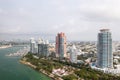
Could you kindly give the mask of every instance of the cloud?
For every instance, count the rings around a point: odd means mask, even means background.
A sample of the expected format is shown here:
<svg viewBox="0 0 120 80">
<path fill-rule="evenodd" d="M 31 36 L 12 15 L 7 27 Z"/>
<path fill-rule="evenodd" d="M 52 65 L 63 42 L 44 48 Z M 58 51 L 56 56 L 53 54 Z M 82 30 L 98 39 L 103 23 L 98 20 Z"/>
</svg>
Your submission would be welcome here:
<svg viewBox="0 0 120 80">
<path fill-rule="evenodd" d="M 1 8 L 0 9 L 0 15 L 6 15 L 8 12 Z"/>
<path fill-rule="evenodd" d="M 87 18 L 90 20 L 97 21 L 101 22 L 101 21 L 106 22 L 109 21 L 107 22 L 112 21 L 119 21 L 120 19 L 120 10 L 119 9 L 120 7 L 118 3 L 120 3 L 120 1 L 116 0 L 116 1 L 111 0 L 107 1 L 109 0 L 103 0 L 100 2 L 101 1 L 91 2 L 88 4 L 84 4 L 80 5 L 80 13 L 81 13 Z"/>
<path fill-rule="evenodd" d="M 4 10 L 0 9 L 0 13 L 4 12 L 2 11 Z"/>
<path fill-rule="evenodd" d="M 18 12 L 21 16 L 27 16 L 28 15 L 25 9 L 24 8 L 20 8 L 19 7 Z"/>
<path fill-rule="evenodd" d="M 37 35 L 49 37 L 50 35 L 54 41 L 54 39 L 55 35 L 59 32 L 65 32 L 68 37 L 68 39 L 75 40 L 96 40 L 97 38 L 97 34 L 99 31 L 99 29 L 106 27 L 106 26 L 111 29 L 111 32 L 113 32 L 113 38 L 116 40 L 120 40 L 115 34 L 120 35 L 119 28 L 120 22 L 119 24 L 120 18 L 120 0 L 95 0 L 70 0 L 42 0 L 34 0 L 36 1 L 30 0 L 24 0 L 16 1 L 18 0 L 14 0 L 10 1 L 0 1 L 0 33 L 4 33 L 4 34 L 8 33 L 15 34 L 34 34 L 34 36 Z"/>
<path fill-rule="evenodd" d="M 11 34 L 20 33 L 21 29 L 21 27 L 19 26 L 17 27 L 11 27 L 7 29 L 5 27 L 1 28 L 1 32 L 0 33 L 5 33 L 9 34 L 13 33 Z"/>
</svg>

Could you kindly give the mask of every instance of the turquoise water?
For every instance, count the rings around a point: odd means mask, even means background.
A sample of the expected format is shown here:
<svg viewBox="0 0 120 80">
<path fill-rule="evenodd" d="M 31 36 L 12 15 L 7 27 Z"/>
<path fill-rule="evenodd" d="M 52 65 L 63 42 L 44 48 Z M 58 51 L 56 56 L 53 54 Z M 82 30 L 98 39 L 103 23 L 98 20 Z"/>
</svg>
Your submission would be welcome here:
<svg viewBox="0 0 120 80">
<path fill-rule="evenodd" d="M 23 47 L 11 47 L 13 48 L 1 49 L 0 50 L 0 80 L 51 80 L 51 79 L 44 75 L 38 72 L 27 66 L 20 63 L 19 62 L 20 57 L 14 57 L 4 56 L 7 54 L 16 52 Z"/>
</svg>

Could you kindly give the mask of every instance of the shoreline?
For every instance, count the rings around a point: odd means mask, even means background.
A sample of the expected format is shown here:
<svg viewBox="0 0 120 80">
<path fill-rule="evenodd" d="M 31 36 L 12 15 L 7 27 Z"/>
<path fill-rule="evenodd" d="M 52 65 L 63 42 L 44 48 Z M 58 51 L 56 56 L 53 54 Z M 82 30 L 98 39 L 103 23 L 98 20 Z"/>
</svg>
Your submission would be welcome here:
<svg viewBox="0 0 120 80">
<path fill-rule="evenodd" d="M 19 62 L 32 68 L 36 71 L 38 71 L 38 72 L 43 74 L 44 75 L 45 75 L 51 79 L 51 80 L 55 80 L 55 79 L 46 73 L 45 72 L 44 70 L 38 70 L 40 71 L 36 70 L 36 66 L 32 64 L 29 62 L 21 60 L 19 60 Z"/>
<path fill-rule="evenodd" d="M 5 49 L 13 46 L 9 45 L 2 45 L 4 46 L 0 46 L 0 49 Z"/>
</svg>

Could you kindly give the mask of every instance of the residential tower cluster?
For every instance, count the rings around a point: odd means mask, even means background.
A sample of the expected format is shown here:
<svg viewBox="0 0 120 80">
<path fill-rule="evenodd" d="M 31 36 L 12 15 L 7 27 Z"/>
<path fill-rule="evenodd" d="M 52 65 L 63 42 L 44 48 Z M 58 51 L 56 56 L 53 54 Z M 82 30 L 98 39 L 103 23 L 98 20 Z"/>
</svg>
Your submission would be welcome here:
<svg viewBox="0 0 120 80">
<path fill-rule="evenodd" d="M 112 42 L 112 37 L 111 33 L 109 29 L 101 29 L 99 33 L 98 34 L 98 38 L 97 42 L 83 43 L 82 42 L 80 43 L 72 42 L 74 43 L 67 42 L 65 33 L 62 32 L 57 34 L 56 39 L 55 38 L 56 42 L 54 43 L 49 43 L 48 40 L 44 40 L 40 38 L 37 42 L 32 38 L 30 40 L 30 52 L 34 54 L 36 53 L 38 56 L 39 57 L 48 57 L 50 56 L 58 59 L 61 60 L 61 61 L 66 59 L 72 63 L 78 64 L 79 63 L 86 63 L 91 65 L 91 68 L 98 70 L 99 70 L 110 73 L 109 71 L 112 70 L 116 71 L 115 66 L 117 66 L 112 64 L 116 61 L 117 63 L 117 59 L 115 58 L 114 58 L 113 54 L 113 50 L 111 49 L 113 49 L 112 45 L 113 41 Z M 84 61 L 81 59 L 85 59 Z M 119 69 L 118 66 L 117 69 Z"/>
</svg>

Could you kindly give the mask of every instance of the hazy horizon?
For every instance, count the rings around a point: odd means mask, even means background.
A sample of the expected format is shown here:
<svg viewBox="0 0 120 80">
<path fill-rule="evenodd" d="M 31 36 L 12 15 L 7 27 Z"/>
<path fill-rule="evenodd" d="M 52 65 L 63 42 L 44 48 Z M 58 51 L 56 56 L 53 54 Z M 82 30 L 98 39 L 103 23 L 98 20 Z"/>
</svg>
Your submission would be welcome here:
<svg viewBox="0 0 120 80">
<path fill-rule="evenodd" d="M 87 0 L 40 0 L 14 0 L 0 0 L 0 40 L 4 40 L 21 39 L 29 39 L 32 37 L 38 38 L 40 37 L 51 40 L 55 40 L 55 36 L 56 36 L 58 32 L 64 32 L 66 35 L 68 40 L 92 41 L 96 41 L 97 39 L 97 33 L 98 35 L 100 29 L 104 28 L 108 28 L 112 32 L 112 36 L 113 40 L 115 40 L 119 41 L 120 39 L 119 35 L 120 35 L 120 9 L 120 0 L 99 0 L 101 1 L 95 0 L 91 0 L 93 1 Z"/>
</svg>

